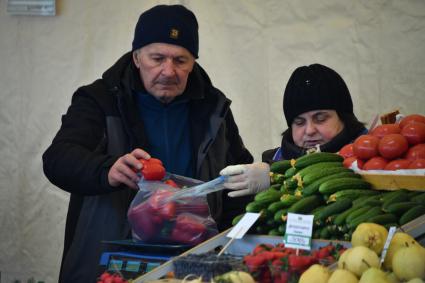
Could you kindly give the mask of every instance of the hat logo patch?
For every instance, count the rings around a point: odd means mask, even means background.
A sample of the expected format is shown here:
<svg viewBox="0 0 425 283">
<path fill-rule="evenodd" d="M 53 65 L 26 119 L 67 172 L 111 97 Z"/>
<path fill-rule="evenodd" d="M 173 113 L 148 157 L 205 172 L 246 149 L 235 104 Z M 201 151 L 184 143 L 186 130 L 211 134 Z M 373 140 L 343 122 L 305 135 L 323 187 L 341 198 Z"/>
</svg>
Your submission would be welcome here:
<svg viewBox="0 0 425 283">
<path fill-rule="evenodd" d="M 174 39 L 178 39 L 179 35 L 179 30 L 178 30 L 174 28 L 173 27 L 170 31 L 170 35 L 169 33 L 170 38 Z"/>
</svg>

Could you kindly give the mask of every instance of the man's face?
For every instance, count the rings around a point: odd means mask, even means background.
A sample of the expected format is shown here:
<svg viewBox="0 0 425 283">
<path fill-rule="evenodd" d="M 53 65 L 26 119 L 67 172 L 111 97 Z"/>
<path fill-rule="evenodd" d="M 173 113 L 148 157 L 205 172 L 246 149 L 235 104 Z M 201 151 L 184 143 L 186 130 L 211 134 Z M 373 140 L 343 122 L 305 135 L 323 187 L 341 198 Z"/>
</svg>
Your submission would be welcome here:
<svg viewBox="0 0 425 283">
<path fill-rule="evenodd" d="M 140 76 L 146 90 L 149 93 L 162 102 L 167 103 L 171 101 L 177 96 L 182 94 L 186 87 L 188 77 L 193 68 L 195 61 L 195 59 L 191 53 L 185 48 L 175 45 L 163 43 L 153 43 L 143 47 L 140 49 L 133 52 L 133 59 L 136 66 L 139 70 Z"/>
<path fill-rule="evenodd" d="M 322 145 L 330 141 L 343 130 L 344 126 L 343 122 L 340 119 L 335 110 L 315 110 L 313 111 L 305 112 L 295 118 L 291 126 L 292 130 L 292 136 L 295 144 L 300 147 L 307 148 L 315 147 L 317 144 Z"/>
</svg>

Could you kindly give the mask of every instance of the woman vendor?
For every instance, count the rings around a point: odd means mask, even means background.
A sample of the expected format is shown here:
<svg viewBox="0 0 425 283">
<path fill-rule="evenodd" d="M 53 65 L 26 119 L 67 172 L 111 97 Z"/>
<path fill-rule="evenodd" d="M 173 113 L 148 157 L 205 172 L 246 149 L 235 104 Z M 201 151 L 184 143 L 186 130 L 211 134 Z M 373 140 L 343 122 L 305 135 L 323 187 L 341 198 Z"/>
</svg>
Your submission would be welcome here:
<svg viewBox="0 0 425 283">
<path fill-rule="evenodd" d="M 278 160 L 298 158 L 308 151 L 337 152 L 345 145 L 351 142 L 357 137 L 367 132 L 367 130 L 354 114 L 351 96 L 346 84 L 340 75 L 332 69 L 320 64 L 298 67 L 292 74 L 286 86 L 283 99 L 283 110 L 286 121 L 289 128 L 283 132 L 280 147 L 264 151 L 262 155 L 262 162 L 229 166 L 223 169 L 219 174 L 230 176 L 224 186 L 232 190 L 228 195 L 232 197 L 255 194 L 268 188 L 270 184 L 269 171 L 269 164 Z"/>
</svg>

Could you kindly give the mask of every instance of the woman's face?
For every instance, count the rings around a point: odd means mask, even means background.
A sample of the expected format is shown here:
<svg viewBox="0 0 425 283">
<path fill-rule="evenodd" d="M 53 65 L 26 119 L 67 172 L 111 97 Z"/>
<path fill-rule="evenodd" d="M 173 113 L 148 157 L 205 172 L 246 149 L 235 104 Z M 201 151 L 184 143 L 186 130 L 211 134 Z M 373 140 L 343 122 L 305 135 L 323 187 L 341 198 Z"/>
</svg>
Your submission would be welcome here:
<svg viewBox="0 0 425 283">
<path fill-rule="evenodd" d="M 291 126 L 293 140 L 296 145 L 303 148 L 311 148 L 316 146 L 317 144 L 322 145 L 330 141 L 344 129 L 344 125 L 335 110 L 315 110 L 313 111 L 305 112 L 295 118 Z"/>
</svg>

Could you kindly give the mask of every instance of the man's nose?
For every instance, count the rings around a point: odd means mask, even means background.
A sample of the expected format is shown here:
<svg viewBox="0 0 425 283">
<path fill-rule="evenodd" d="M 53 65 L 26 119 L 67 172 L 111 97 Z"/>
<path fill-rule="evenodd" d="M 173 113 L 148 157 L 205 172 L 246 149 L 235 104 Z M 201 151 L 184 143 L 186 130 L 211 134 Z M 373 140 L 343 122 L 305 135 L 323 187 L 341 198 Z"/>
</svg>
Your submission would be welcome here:
<svg viewBox="0 0 425 283">
<path fill-rule="evenodd" d="M 174 64 L 172 60 L 165 60 L 162 66 L 162 74 L 166 76 L 171 76 L 175 75 L 175 68 Z"/>
</svg>

